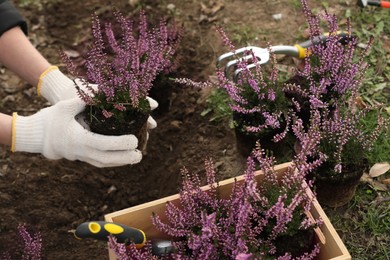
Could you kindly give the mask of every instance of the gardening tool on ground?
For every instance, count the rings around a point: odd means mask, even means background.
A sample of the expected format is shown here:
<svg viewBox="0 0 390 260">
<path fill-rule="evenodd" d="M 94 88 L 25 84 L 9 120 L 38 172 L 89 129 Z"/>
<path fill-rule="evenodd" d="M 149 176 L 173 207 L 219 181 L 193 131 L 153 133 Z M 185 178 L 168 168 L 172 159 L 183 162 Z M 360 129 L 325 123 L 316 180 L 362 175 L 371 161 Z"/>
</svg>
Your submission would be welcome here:
<svg viewBox="0 0 390 260">
<path fill-rule="evenodd" d="M 85 222 L 79 225 L 76 229 L 71 231 L 77 239 L 91 238 L 100 240 L 107 241 L 110 235 L 115 237 L 118 243 L 123 243 L 127 245 L 133 242 L 137 249 L 144 247 L 147 241 L 145 233 L 141 230 L 127 226 L 122 224 L 103 221 L 92 221 L 90 222 Z M 171 241 L 167 240 L 152 240 L 152 253 L 157 256 L 163 256 L 172 252 L 173 247 Z"/>
<path fill-rule="evenodd" d="M 226 53 L 220 56 L 217 60 L 217 67 L 225 67 L 225 75 L 230 79 L 232 72 L 234 80 L 242 70 L 242 68 L 237 68 L 237 64 L 242 60 L 248 61 L 249 65 L 245 66 L 250 69 L 256 66 L 256 64 L 260 64 L 259 65 L 268 63 L 270 56 L 270 52 L 277 54 L 283 54 L 302 59 L 306 57 L 308 53 L 307 49 L 311 46 L 319 44 L 325 44 L 329 34 L 323 34 L 325 35 L 318 36 L 313 39 L 308 40 L 304 42 L 291 46 L 283 45 L 271 46 L 268 48 L 262 48 L 254 46 L 247 46 L 236 50 L 231 52 Z M 340 31 L 336 33 L 340 38 L 340 43 L 347 44 L 350 40 L 350 35 L 346 32 Z M 256 61 L 252 63 L 249 63 L 253 58 L 253 54 L 256 58 Z"/>
<path fill-rule="evenodd" d="M 373 0 L 358 0 L 357 2 L 358 6 L 362 7 L 366 7 L 368 5 L 381 7 L 386 8 L 390 8 L 390 3 L 389 1 Z"/>
</svg>

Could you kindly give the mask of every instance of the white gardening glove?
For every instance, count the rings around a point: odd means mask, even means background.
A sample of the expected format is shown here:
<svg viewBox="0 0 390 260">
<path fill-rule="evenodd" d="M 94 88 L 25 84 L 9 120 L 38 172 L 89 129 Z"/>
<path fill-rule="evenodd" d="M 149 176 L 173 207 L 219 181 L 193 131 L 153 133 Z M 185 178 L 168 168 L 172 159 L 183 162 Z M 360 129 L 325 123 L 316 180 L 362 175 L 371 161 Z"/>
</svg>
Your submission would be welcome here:
<svg viewBox="0 0 390 260">
<path fill-rule="evenodd" d="M 83 83 L 80 79 L 72 80 L 61 72 L 56 66 L 51 66 L 42 73 L 39 80 L 37 88 L 38 95 L 41 95 L 52 104 L 55 104 L 60 101 L 74 98 L 78 97 L 77 90 L 75 84 L 80 88 L 86 92 L 90 92 Z M 93 84 L 90 84 L 91 87 L 97 89 L 97 86 Z"/>
<path fill-rule="evenodd" d="M 37 88 L 38 94 L 41 95 L 52 104 L 56 104 L 58 102 L 63 100 L 72 99 L 78 97 L 77 88 L 76 90 L 75 84 L 84 91 L 88 93 L 90 92 L 83 83 L 82 80 L 78 79 L 72 80 L 61 72 L 56 66 L 52 66 L 44 71 L 40 77 L 39 82 Z M 154 129 L 157 125 L 156 121 L 149 115 L 148 122 L 148 129 Z M 154 99 L 147 97 L 150 104 L 151 110 L 153 110 L 158 107 L 158 103 Z M 89 84 L 90 87 L 97 89 L 97 84 Z"/>
<path fill-rule="evenodd" d="M 142 155 L 140 151 L 136 149 L 138 145 L 138 139 L 133 135 L 109 136 L 96 134 L 89 131 L 84 128 L 75 120 L 75 116 L 84 110 L 85 104 L 79 98 L 75 98 L 59 102 L 52 106 L 41 110 L 35 114 L 27 117 L 19 116 L 14 112 L 12 127 L 12 151 L 21 151 L 35 153 L 40 153 L 50 159 L 56 159 L 65 158 L 69 160 L 80 160 L 91 164 L 97 167 L 111 167 L 137 163 L 141 161 Z"/>
</svg>

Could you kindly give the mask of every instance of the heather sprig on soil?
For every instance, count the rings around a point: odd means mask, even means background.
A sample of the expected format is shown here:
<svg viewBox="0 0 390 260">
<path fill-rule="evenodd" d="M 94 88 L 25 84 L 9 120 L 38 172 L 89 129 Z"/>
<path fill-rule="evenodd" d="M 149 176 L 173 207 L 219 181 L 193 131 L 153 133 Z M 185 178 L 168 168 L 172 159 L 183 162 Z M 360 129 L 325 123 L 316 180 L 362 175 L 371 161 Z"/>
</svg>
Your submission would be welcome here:
<svg viewBox="0 0 390 260">
<path fill-rule="evenodd" d="M 96 14 L 92 14 L 92 35 L 94 40 L 90 47 L 85 63 L 86 76 L 81 78 L 88 92 L 78 88 L 79 95 L 86 104 L 101 108 L 103 115 L 108 118 L 132 107 L 144 111 L 149 104 L 145 100 L 157 76 L 162 73 L 169 73 L 176 65 L 174 56 L 176 52 L 180 38 L 176 25 L 170 26 L 163 20 L 154 28 L 149 25 L 144 11 L 140 11 L 138 24 L 124 17 L 119 11 L 114 10 L 115 24 L 108 22 L 103 25 Z M 62 52 L 62 56 L 66 63 L 69 71 L 75 76 L 80 77 L 77 68 L 66 54 Z M 95 88 L 91 83 L 96 84 Z"/>
<path fill-rule="evenodd" d="M 21 241 L 21 243 L 20 252 L 12 252 L 13 253 L 13 254 L 18 253 L 22 260 L 41 260 L 42 258 L 42 249 L 43 251 L 42 242 L 42 238 L 40 233 L 38 232 L 39 233 L 30 234 L 27 230 L 26 226 L 24 225 L 19 225 L 18 228 L 19 237 Z M 1 260 L 11 260 L 12 258 L 10 254 L 11 252 L 4 252 L 0 255 Z"/>
</svg>

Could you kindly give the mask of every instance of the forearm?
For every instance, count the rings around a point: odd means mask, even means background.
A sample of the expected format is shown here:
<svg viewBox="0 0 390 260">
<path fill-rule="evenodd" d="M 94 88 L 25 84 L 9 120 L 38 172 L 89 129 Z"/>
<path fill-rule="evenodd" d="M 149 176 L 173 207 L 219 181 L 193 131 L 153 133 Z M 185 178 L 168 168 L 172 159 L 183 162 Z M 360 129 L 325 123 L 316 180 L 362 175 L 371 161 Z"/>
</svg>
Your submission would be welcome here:
<svg viewBox="0 0 390 260">
<path fill-rule="evenodd" d="M 12 116 L 7 115 L 0 113 L 0 144 L 11 145 L 12 139 Z"/>
<path fill-rule="evenodd" d="M 38 52 L 25 35 L 21 29 L 17 26 L 5 32 L 0 38 L 0 62 L 32 85 L 37 86 L 40 76 L 47 68 L 51 66 L 49 62 Z"/>
</svg>

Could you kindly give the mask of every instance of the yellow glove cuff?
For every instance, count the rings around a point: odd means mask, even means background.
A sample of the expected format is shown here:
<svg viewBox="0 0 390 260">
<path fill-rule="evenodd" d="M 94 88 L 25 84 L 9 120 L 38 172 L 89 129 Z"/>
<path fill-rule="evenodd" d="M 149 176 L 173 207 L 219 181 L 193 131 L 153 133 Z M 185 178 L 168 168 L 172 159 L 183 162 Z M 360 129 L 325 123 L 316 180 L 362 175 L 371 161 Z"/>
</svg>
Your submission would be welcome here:
<svg viewBox="0 0 390 260">
<path fill-rule="evenodd" d="M 15 140 L 16 136 L 15 123 L 17 115 L 17 114 L 15 111 L 12 115 L 12 119 L 11 134 L 11 151 L 14 152 L 15 152 Z"/>
<path fill-rule="evenodd" d="M 41 95 L 41 87 L 43 80 L 43 79 L 50 71 L 54 70 L 58 70 L 60 69 L 56 66 L 51 66 L 49 67 L 40 75 L 37 87 L 37 92 L 40 97 Z"/>
</svg>

